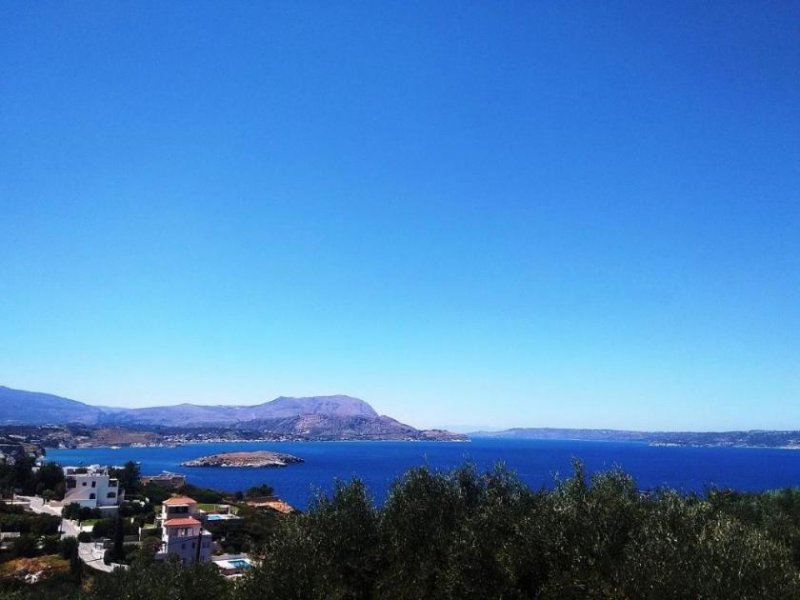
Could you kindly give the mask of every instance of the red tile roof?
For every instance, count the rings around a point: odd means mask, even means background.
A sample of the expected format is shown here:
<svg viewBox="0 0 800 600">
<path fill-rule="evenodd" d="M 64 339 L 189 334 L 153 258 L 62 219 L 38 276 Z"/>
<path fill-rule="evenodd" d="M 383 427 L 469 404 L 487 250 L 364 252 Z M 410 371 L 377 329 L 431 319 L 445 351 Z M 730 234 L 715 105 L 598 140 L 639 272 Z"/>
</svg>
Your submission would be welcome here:
<svg viewBox="0 0 800 600">
<path fill-rule="evenodd" d="M 197 504 L 195 500 L 185 496 L 175 496 L 177 497 L 172 497 L 164 501 L 163 504 L 169 506 L 175 506 Z"/>
<path fill-rule="evenodd" d="M 183 518 L 178 518 L 170 519 L 164 522 L 164 527 L 184 527 L 199 526 L 200 522 L 194 518 L 188 517 Z"/>
</svg>

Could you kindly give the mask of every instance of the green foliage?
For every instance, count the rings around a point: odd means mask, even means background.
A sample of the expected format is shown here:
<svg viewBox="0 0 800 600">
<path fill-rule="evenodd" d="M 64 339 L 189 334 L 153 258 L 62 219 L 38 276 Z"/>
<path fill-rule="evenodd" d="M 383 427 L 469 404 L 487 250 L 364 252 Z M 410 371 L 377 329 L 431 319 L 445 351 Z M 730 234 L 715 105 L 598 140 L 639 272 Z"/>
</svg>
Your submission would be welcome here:
<svg viewBox="0 0 800 600">
<path fill-rule="evenodd" d="M 160 562 L 134 561 L 129 570 L 117 570 L 106 576 L 97 578 L 92 587 L 91 599 L 100 600 L 196 600 L 204 598 L 219 600 L 233 600 L 234 586 L 223 578 L 216 566 L 208 563 L 184 567 L 172 562 Z"/>
<path fill-rule="evenodd" d="M 5 600 L 87 600 L 87 598 L 76 585 L 76 580 L 70 573 L 47 578 L 35 584 L 30 584 L 19 581 L 0 581 L 0 599 Z"/>
<path fill-rule="evenodd" d="M 142 504 L 138 502 L 127 501 L 120 504 L 118 514 L 122 517 L 128 517 L 136 515 L 154 515 L 154 506 L 149 503 Z"/>
<path fill-rule="evenodd" d="M 185 495 L 190 497 L 199 503 L 217 504 L 222 502 L 225 496 L 224 494 L 218 491 L 200 487 L 190 484 L 186 484 L 177 491 L 182 495 Z M 169 493 L 165 496 L 169 498 Z M 149 499 L 154 502 L 153 498 Z"/>
<path fill-rule="evenodd" d="M 122 536 L 129 535 L 138 535 L 138 526 L 130 522 L 126 519 L 122 519 L 117 517 L 109 517 L 97 521 L 93 526 L 91 536 L 93 539 L 104 538 L 115 540 L 121 531 Z"/>
<path fill-rule="evenodd" d="M 258 486 L 251 487 L 245 492 L 244 496 L 248 498 L 272 496 L 275 490 L 268 484 L 265 483 Z"/>
<path fill-rule="evenodd" d="M 43 494 L 46 492 L 51 492 L 47 495 L 54 499 L 59 500 L 63 499 L 66 490 L 65 485 L 65 478 L 63 470 L 58 464 L 51 462 L 47 462 L 38 469 L 34 476 L 35 487 L 43 490 Z"/>
<path fill-rule="evenodd" d="M 70 559 L 75 552 L 76 554 L 78 547 L 78 541 L 73 537 L 66 537 L 61 541 L 60 552 L 64 559 Z"/>
<path fill-rule="evenodd" d="M 0 514 L 21 514 L 25 512 L 22 506 L 18 505 L 10 504 L 0 500 Z"/>
<path fill-rule="evenodd" d="M 132 461 L 128 461 L 121 469 L 110 469 L 109 474 L 112 478 L 118 479 L 120 487 L 128 494 L 132 495 L 140 493 L 143 488 L 140 479 L 140 468 L 138 464 Z"/>
<path fill-rule="evenodd" d="M 643 495 L 630 477 L 618 469 L 588 477 L 578 462 L 571 477 L 557 480 L 553 490 L 531 490 L 503 466 L 481 473 L 470 464 L 446 473 L 418 467 L 407 472 L 394 483 L 383 507 L 376 507 L 361 481 L 337 482 L 331 496 L 317 495 L 307 513 L 284 516 L 250 507 L 240 507 L 242 519 L 208 524 L 225 551 L 248 551 L 262 560 L 237 584 L 225 580 L 212 564 L 188 567 L 152 561 L 155 540 L 147 540 L 129 570 L 93 576 L 91 597 L 129 599 L 222 598 L 228 600 L 253 600 L 265 598 L 316 600 L 462 600 L 579 600 L 788 599 L 800 598 L 800 573 L 797 560 L 800 543 L 800 490 L 753 494 L 711 490 L 706 496 L 682 495 L 667 489 Z M 20 518 L 18 514 L 0 508 L 0 518 Z M 76 556 L 72 548 L 60 548 L 64 556 Z"/>
<path fill-rule="evenodd" d="M 113 520 L 112 535 L 113 544 L 110 557 L 112 561 L 123 561 L 125 558 L 124 542 L 125 528 L 123 520 L 119 517 Z"/>
<path fill-rule="evenodd" d="M 664 491 L 650 496 L 639 493 L 632 478 L 618 470 L 586 478 L 582 465 L 576 462 L 574 475 L 558 482 L 553 490 L 533 492 L 502 466 L 483 474 L 470 465 L 445 473 L 422 468 L 410 470 L 395 483 L 383 508 L 374 508 L 360 482 L 337 486 L 331 498 L 318 497 L 307 514 L 283 519 L 266 549 L 264 562 L 247 575 L 236 596 L 244 600 L 266 597 L 288 598 L 471 599 L 579 599 L 800 598 L 798 568 L 792 561 L 796 534 L 778 530 L 776 523 L 795 523 L 797 495 L 786 493 L 722 498 L 713 494 L 707 499 Z"/>
<path fill-rule="evenodd" d="M 0 492 L 8 494 L 18 490 L 27 495 L 46 495 L 51 499 L 59 500 L 63 498 L 66 490 L 63 469 L 55 463 L 49 462 L 34 470 L 36 460 L 31 457 L 18 457 L 13 465 L 0 464 Z"/>
<path fill-rule="evenodd" d="M 357 480 L 348 485 L 337 484 L 331 499 L 320 496 L 306 518 L 289 518 L 281 520 L 275 535 L 266 549 L 266 557 L 262 564 L 247 577 L 237 594 L 237 598 L 258 598 L 265 597 L 308 599 L 371 598 L 375 579 L 377 573 L 378 529 L 376 513 L 363 485 Z"/>
<path fill-rule="evenodd" d="M 57 535 L 50 535 L 42 537 L 40 542 L 41 546 L 42 554 L 55 554 L 60 553 L 61 550 L 60 535 L 56 534 Z"/>
<path fill-rule="evenodd" d="M 142 540 L 149 538 L 152 538 L 160 540 L 162 536 L 162 528 L 150 527 L 151 528 L 146 528 L 142 530 L 141 536 Z"/>
<path fill-rule="evenodd" d="M 650 512 L 628 546 L 620 580 L 629 595 L 649 599 L 666 599 L 691 597 L 706 598 L 796 598 L 799 592 L 797 572 L 792 565 L 787 548 L 769 539 L 764 533 L 728 515 L 717 513 L 709 502 L 699 500 L 688 502 L 676 494 L 667 493 L 649 507 Z"/>
<path fill-rule="evenodd" d="M 158 505 L 171 496 L 170 490 L 157 484 L 149 482 L 142 489 L 142 495 L 148 499 L 151 504 Z"/>
<path fill-rule="evenodd" d="M 71 503 L 63 507 L 62 512 L 62 517 L 66 519 L 75 520 L 79 519 L 80 511 L 80 503 Z"/>
<path fill-rule="evenodd" d="M 233 553 L 260 551 L 271 538 L 275 531 L 279 518 L 271 511 L 244 506 L 240 508 L 239 514 L 243 519 L 212 521 L 207 522 L 205 526 L 214 535 L 214 539 L 219 543 L 223 551 Z"/>
<path fill-rule="evenodd" d="M 35 536 L 25 533 L 14 539 L 12 546 L 12 552 L 15 557 L 24 557 L 28 558 L 36 556 L 39 554 L 38 541 Z"/>
<path fill-rule="evenodd" d="M 10 513 L 0 513 L 0 531 L 9 532 L 31 533 L 36 536 L 48 535 L 52 535 L 58 532 L 60 526 L 61 518 L 51 515 L 27 513 L 8 512 Z"/>
</svg>

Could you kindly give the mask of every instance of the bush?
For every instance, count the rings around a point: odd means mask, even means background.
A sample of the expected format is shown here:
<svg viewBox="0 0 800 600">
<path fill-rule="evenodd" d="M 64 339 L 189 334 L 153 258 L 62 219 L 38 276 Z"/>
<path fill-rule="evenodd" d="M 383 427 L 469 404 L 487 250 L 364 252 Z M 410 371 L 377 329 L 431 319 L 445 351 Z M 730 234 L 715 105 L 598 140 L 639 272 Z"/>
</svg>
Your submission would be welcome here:
<svg viewBox="0 0 800 600">
<path fill-rule="evenodd" d="M 106 518 L 95 522 L 92 528 L 91 533 L 93 539 L 104 538 L 109 538 L 113 532 L 114 526 L 114 519 Z"/>
<path fill-rule="evenodd" d="M 87 520 L 94 519 L 98 519 L 102 518 L 102 512 L 98 508 L 80 507 L 78 519 L 82 521 Z"/>
<path fill-rule="evenodd" d="M 139 502 L 126 501 L 119 505 L 119 516 L 123 517 L 127 517 L 144 514 L 151 513 L 154 511 L 153 505 L 149 503 L 142 504 Z"/>
<path fill-rule="evenodd" d="M 61 525 L 61 518 L 51 515 L 39 514 L 30 516 L 30 532 L 36 535 L 52 535 L 58 533 Z"/>
<path fill-rule="evenodd" d="M 0 501 L 0 514 L 23 514 L 24 510 L 22 506 L 11 504 L 9 504 L 3 501 Z"/>
<path fill-rule="evenodd" d="M 162 536 L 162 528 L 146 528 L 141 530 L 141 539 L 143 540 L 151 538 L 160 540 Z"/>
<path fill-rule="evenodd" d="M 52 535 L 58 532 L 61 520 L 60 518 L 52 515 L 24 513 L 20 514 L 10 513 L 0 513 L 0 530 L 10 532 L 30 533 L 36 536 L 48 535 Z"/>
<path fill-rule="evenodd" d="M 36 556 L 40 553 L 39 550 L 37 537 L 27 534 L 23 534 L 14 539 L 12 546 L 12 552 L 15 557 L 24 557 L 28 558 Z"/>
<path fill-rule="evenodd" d="M 800 574 L 792 561 L 796 530 L 774 531 L 763 525 L 800 519 L 794 499 L 784 493 L 782 503 L 764 494 L 749 498 L 747 508 L 740 499 L 707 499 L 664 491 L 651 496 L 641 495 L 630 477 L 617 470 L 587 478 L 578 463 L 574 474 L 549 491 L 533 492 L 504 468 L 481 474 L 469 465 L 444 474 L 424 468 L 410 470 L 395 482 L 383 507 L 375 509 L 361 483 L 337 484 L 332 497 L 319 496 L 306 514 L 282 518 L 265 548 L 265 560 L 246 575 L 236 594 L 239 600 L 273 597 L 407 600 L 531 598 L 542 600 L 597 598 L 622 598 L 655 600 L 752 598 L 791 599 L 800 597 Z"/>
<path fill-rule="evenodd" d="M 210 489 L 197 487 L 191 484 L 185 484 L 179 491 L 180 494 L 188 496 L 200 503 L 216 504 L 222 502 L 224 498 L 224 494 L 218 491 Z"/>
<path fill-rule="evenodd" d="M 102 513 L 98 508 L 83 507 L 78 503 L 73 502 L 69 504 L 62 509 L 62 517 L 67 519 L 83 521 L 93 519 L 97 519 L 102 518 Z"/>
<path fill-rule="evenodd" d="M 0 530 L 7 532 L 17 532 L 26 533 L 30 531 L 31 521 L 34 515 L 7 513 L 9 514 L 0 514 Z"/>
<path fill-rule="evenodd" d="M 129 570 L 116 570 L 107 576 L 95 580 L 90 597 L 99 600 L 105 600 L 113 598 L 124 598 L 128 600 L 190 600 L 206 598 L 212 598 L 216 600 L 235 600 L 234 587 L 221 574 L 216 566 L 206 563 L 184 567 L 171 561 L 161 562 L 135 561 Z"/>
<path fill-rule="evenodd" d="M 164 500 L 168 499 L 172 494 L 169 490 L 154 483 L 150 482 L 143 487 L 143 494 L 149 501 L 151 503 L 155 505 L 161 504 Z"/>
<path fill-rule="evenodd" d="M 156 563 L 151 559 L 159 538 L 147 536 L 130 569 L 94 577 L 87 592 L 92 599 L 119 598 L 134 600 L 217 598 L 228 600 L 253 600 L 265 598 L 412 600 L 591 599 L 682 600 L 686 598 L 792 600 L 800 597 L 800 576 L 793 551 L 800 543 L 797 524 L 800 519 L 800 493 L 742 494 L 714 491 L 705 496 L 683 495 L 665 489 L 646 496 L 638 491 L 634 481 L 619 470 L 587 477 L 578 463 L 573 474 L 548 490 L 533 491 L 503 467 L 481 473 L 469 465 L 445 473 L 423 468 L 409 470 L 394 483 L 383 507 L 376 507 L 362 482 L 337 483 L 331 496 L 317 496 L 306 513 L 281 516 L 241 506 L 243 520 L 208 524 L 228 545 L 246 547 L 264 559 L 234 586 L 225 581 L 213 565 L 182 567 L 174 562 Z M 27 534 L 17 550 L 31 552 L 34 538 Z M 123 545 L 118 553 L 125 560 L 132 559 L 131 548 Z"/>
<path fill-rule="evenodd" d="M 78 520 L 79 518 L 81 508 L 79 503 L 73 502 L 63 507 L 62 512 L 62 517 L 66 519 L 73 520 Z"/>
<path fill-rule="evenodd" d="M 60 542 L 61 542 L 59 535 L 50 535 L 42 537 L 42 552 L 47 555 L 60 553 L 62 547 Z"/>
<path fill-rule="evenodd" d="M 68 560 L 72 558 L 73 554 L 77 553 L 77 547 L 78 541 L 73 537 L 65 537 L 60 542 L 60 547 L 59 551 L 62 557 L 63 558 Z"/>
<path fill-rule="evenodd" d="M 261 485 L 249 488 L 244 495 L 248 498 L 259 497 L 272 496 L 275 490 L 270 486 L 265 483 Z"/>
</svg>

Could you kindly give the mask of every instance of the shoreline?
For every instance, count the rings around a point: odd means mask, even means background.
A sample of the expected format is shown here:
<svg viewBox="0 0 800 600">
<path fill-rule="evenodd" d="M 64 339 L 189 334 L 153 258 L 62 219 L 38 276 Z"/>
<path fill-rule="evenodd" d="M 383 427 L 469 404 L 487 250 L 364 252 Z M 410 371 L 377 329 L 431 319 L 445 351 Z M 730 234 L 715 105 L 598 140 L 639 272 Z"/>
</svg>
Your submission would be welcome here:
<svg viewBox="0 0 800 600">
<path fill-rule="evenodd" d="M 151 448 L 174 448 L 184 446 L 190 446 L 212 444 L 256 444 L 329 443 L 333 444 L 344 443 L 364 443 L 368 444 L 389 443 L 424 443 L 443 444 L 456 443 L 460 444 L 471 443 L 477 440 L 485 440 L 519 442 L 562 442 L 636 445 L 657 448 L 732 449 L 775 450 L 800 451 L 800 445 L 794 446 L 771 446 L 720 444 L 683 444 L 652 442 L 636 440 L 589 440 L 577 438 L 525 438 L 480 436 L 479 437 L 456 440 L 382 439 L 334 439 L 316 440 L 312 439 L 292 440 L 246 439 L 224 439 L 190 440 L 173 443 L 80 445 L 75 447 L 44 446 L 44 450 L 89 450 L 94 449 L 115 450 Z"/>
</svg>

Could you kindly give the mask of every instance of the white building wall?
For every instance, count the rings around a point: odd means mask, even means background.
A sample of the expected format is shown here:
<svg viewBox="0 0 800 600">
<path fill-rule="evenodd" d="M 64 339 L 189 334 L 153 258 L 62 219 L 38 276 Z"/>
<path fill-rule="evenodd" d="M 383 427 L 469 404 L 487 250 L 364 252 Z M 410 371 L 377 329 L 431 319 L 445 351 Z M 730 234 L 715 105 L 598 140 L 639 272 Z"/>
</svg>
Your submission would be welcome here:
<svg viewBox="0 0 800 600">
<path fill-rule="evenodd" d="M 199 547 L 199 562 L 206 562 L 210 560 L 212 547 L 212 534 L 202 529 L 198 526 L 192 527 L 165 527 L 162 536 L 162 547 L 160 553 L 177 556 L 182 563 L 187 565 L 194 563 L 198 556 L 198 543 Z"/>
<path fill-rule="evenodd" d="M 100 470 L 90 470 L 85 473 L 80 473 L 74 468 L 66 468 L 65 473 L 67 481 L 67 487 L 64 499 L 64 504 L 77 503 L 84 507 L 92 508 L 112 506 L 116 506 L 124 497 L 124 493 L 121 492 L 118 481 L 110 478 L 106 471 Z"/>
</svg>

